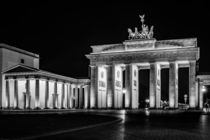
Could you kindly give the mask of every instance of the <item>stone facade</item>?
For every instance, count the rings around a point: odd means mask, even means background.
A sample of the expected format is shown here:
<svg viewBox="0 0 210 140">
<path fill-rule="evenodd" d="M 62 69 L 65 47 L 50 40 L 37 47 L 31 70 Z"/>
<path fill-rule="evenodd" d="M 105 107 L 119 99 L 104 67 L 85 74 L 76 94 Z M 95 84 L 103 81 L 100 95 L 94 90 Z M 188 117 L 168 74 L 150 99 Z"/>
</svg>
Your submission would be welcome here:
<svg viewBox="0 0 210 140">
<path fill-rule="evenodd" d="M 4 109 L 58 109 L 85 108 L 89 107 L 89 79 L 76 79 L 64 76 L 59 75 L 45 71 L 39 69 L 39 55 L 20 49 L 4 44 L 0 44 L 0 49 L 1 59 L 0 63 L 1 69 L 1 78 L 0 107 Z"/>
<path fill-rule="evenodd" d="M 187 99 L 189 103 L 189 108 L 198 108 L 202 109 L 204 103 L 203 96 L 204 92 L 202 90 L 204 85 L 210 85 L 210 79 L 209 75 L 196 75 L 198 70 L 196 66 L 200 56 L 200 51 L 197 45 L 197 38 L 191 38 L 189 39 L 158 40 L 152 39 L 127 40 L 119 44 L 115 44 L 91 46 L 94 51 L 85 56 L 90 60 L 90 79 L 77 79 L 55 74 L 45 71 L 39 69 L 39 55 L 4 44 L 0 44 L 0 55 L 1 59 L 0 64 L 1 73 L 0 78 L 1 78 L 0 97 L 0 107 L 3 109 L 59 109 L 85 109 L 89 108 L 104 109 L 138 109 L 141 103 L 140 104 L 139 98 L 141 90 L 139 87 L 139 70 L 149 70 L 149 97 L 147 100 L 150 108 L 161 108 L 161 70 L 165 68 L 169 69 L 169 81 L 168 104 L 170 108 L 179 108 L 179 95 L 178 91 L 179 87 L 179 68 L 188 68 L 189 74 L 189 91 Z"/>
<path fill-rule="evenodd" d="M 197 46 L 197 38 L 192 38 L 188 39 L 184 39 L 162 40 L 158 41 L 155 39 L 149 39 L 127 40 L 120 44 L 100 45 L 95 46 L 91 46 L 93 52 L 85 56 L 90 60 L 91 78 L 91 88 L 90 86 L 92 104 L 91 107 L 99 108 L 103 108 L 106 106 L 99 106 L 100 103 L 95 102 L 108 102 L 110 108 L 128 108 L 137 109 L 139 106 L 138 96 L 139 96 L 138 81 L 138 71 L 141 69 L 150 69 L 149 104 L 150 108 L 161 108 L 161 68 L 169 68 L 169 108 L 178 108 L 178 69 L 185 67 L 189 68 L 189 108 L 195 108 L 199 107 L 198 100 L 199 96 L 197 91 L 196 82 L 197 84 L 196 75 L 196 61 L 199 60 L 199 56 L 200 52 Z M 125 71 L 125 87 L 122 87 L 123 82 L 122 77 L 122 72 Z M 101 81 L 100 76 L 101 78 L 102 73 L 106 73 L 105 78 Z M 101 100 L 100 93 L 103 89 L 103 97 Z M 103 87 L 101 86 L 101 82 L 103 82 Z"/>
</svg>

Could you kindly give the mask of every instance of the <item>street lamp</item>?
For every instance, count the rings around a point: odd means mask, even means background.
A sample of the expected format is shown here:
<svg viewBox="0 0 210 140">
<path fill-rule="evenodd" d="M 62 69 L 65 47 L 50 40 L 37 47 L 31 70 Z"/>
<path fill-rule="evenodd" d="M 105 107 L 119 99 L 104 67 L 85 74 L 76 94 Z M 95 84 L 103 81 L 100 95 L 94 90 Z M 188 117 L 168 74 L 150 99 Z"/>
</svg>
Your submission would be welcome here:
<svg viewBox="0 0 210 140">
<path fill-rule="evenodd" d="M 207 96 L 203 94 L 205 94 L 207 90 L 206 86 L 203 85 L 201 88 L 202 93 L 204 96 L 205 102 L 207 98 Z"/>
<path fill-rule="evenodd" d="M 126 89 L 124 89 L 121 91 L 125 94 L 126 93 Z"/>
<path fill-rule="evenodd" d="M 203 93 L 207 91 L 206 87 L 204 86 L 203 85 L 201 90 Z"/>
<path fill-rule="evenodd" d="M 149 99 L 145 99 L 146 104 L 146 108 L 148 108 L 150 100 Z"/>
<path fill-rule="evenodd" d="M 188 95 L 186 94 L 184 94 L 184 100 L 186 106 L 186 104 Z"/>
</svg>

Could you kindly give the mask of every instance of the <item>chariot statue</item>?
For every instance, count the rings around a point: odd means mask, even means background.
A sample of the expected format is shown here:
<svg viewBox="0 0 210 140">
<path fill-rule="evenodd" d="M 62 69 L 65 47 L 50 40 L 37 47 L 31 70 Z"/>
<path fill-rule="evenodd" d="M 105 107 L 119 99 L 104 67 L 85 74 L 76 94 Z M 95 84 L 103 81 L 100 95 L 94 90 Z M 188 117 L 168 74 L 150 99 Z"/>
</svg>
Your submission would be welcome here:
<svg viewBox="0 0 210 140">
<path fill-rule="evenodd" d="M 129 34 L 128 38 L 131 39 L 152 39 L 153 37 L 154 32 L 153 34 L 153 32 L 154 26 L 152 26 L 151 25 L 150 30 L 148 26 L 144 24 L 145 19 L 144 21 L 144 19 L 145 15 L 139 15 L 141 23 L 141 28 L 142 30 L 140 31 L 139 32 L 137 27 L 135 27 L 134 33 L 131 28 L 128 28 L 128 32 Z"/>
</svg>

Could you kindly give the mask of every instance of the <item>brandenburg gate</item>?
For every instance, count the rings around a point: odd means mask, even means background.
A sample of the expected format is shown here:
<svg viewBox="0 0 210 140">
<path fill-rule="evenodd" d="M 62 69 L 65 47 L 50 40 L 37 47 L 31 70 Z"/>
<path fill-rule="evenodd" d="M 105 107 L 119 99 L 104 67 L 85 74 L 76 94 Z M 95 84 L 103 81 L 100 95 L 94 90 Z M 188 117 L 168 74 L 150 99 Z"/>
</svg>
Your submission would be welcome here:
<svg viewBox="0 0 210 140">
<path fill-rule="evenodd" d="M 144 24 L 144 15 L 140 16 L 141 22 L 141 31 L 139 31 L 137 27 L 133 33 L 131 29 L 128 29 L 129 35 L 129 39 L 119 44 L 97 45 L 91 46 L 93 52 L 85 56 L 90 60 L 90 78 L 91 82 L 90 89 L 90 108 L 126 108 L 135 109 L 139 108 L 140 101 L 138 100 L 141 93 L 141 89 L 139 89 L 139 70 L 149 69 L 149 97 L 148 99 L 150 108 L 161 108 L 161 69 L 165 68 L 169 68 L 169 82 L 168 103 L 170 108 L 178 108 L 178 88 L 179 76 L 178 72 L 179 68 L 189 68 L 189 94 L 188 99 L 190 108 L 195 108 L 199 107 L 200 101 L 199 102 L 198 88 L 196 80 L 196 62 L 199 58 L 199 49 L 197 46 L 197 38 L 164 40 L 156 40 L 153 36 L 153 26 L 149 29 L 147 25 Z"/>
</svg>

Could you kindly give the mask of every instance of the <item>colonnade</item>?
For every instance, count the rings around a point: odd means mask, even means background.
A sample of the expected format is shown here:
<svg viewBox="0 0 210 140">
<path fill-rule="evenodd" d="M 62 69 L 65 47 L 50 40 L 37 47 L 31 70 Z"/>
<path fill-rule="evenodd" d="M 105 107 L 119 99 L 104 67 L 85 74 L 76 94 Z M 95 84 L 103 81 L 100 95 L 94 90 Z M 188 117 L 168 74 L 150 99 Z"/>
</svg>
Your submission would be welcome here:
<svg viewBox="0 0 210 140">
<path fill-rule="evenodd" d="M 169 68 L 169 108 L 178 108 L 178 69 L 184 67 L 189 67 L 189 104 L 190 108 L 194 108 L 198 107 L 199 103 L 198 97 L 198 93 L 196 89 L 196 61 L 186 61 L 178 60 L 176 61 L 166 61 L 142 63 L 118 64 L 113 64 L 109 65 L 105 64 L 93 65 L 90 66 L 91 71 L 91 75 L 90 96 L 90 108 L 128 108 L 137 109 L 139 106 L 139 92 L 141 95 L 141 90 L 138 85 L 139 80 L 138 74 L 139 70 L 144 69 L 150 69 L 149 84 L 149 104 L 150 108 L 160 108 L 161 106 L 160 101 L 161 103 L 161 68 Z M 125 87 L 123 87 L 123 71 L 125 71 Z"/>
<path fill-rule="evenodd" d="M 61 80 L 51 79 L 39 77 L 40 78 L 30 77 L 10 77 L 8 76 L 5 80 L 5 95 L 6 93 L 5 106 L 7 108 L 32 109 L 62 109 L 83 108 L 88 108 L 89 104 L 89 85 L 75 83 L 69 82 L 65 82 Z"/>
</svg>

